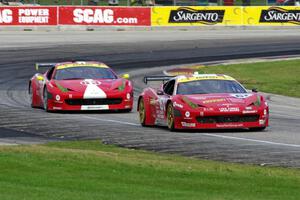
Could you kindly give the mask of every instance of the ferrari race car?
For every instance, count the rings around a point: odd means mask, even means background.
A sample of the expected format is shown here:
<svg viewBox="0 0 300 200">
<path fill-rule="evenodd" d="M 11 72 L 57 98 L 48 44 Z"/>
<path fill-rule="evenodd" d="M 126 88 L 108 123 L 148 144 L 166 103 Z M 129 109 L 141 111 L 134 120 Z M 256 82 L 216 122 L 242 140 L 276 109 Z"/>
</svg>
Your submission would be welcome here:
<svg viewBox="0 0 300 200">
<path fill-rule="evenodd" d="M 152 76 L 144 77 L 144 82 L 155 81 L 165 81 L 158 90 L 150 87 L 144 89 L 138 100 L 138 109 L 140 121 L 143 126 L 160 125 L 167 125 L 171 131 L 178 129 L 242 129 L 246 128 L 256 130 L 263 130 L 268 126 L 269 114 L 269 107 L 264 97 L 258 94 L 256 89 L 249 93 L 243 86 L 230 76 L 215 74 L 195 74 L 191 75 L 182 75 L 174 77 L 164 76 Z"/>
<path fill-rule="evenodd" d="M 42 107 L 47 111 L 70 110 L 119 110 L 131 112 L 133 104 L 133 87 L 131 81 L 127 80 L 130 76 L 126 74 L 119 78 L 107 65 L 97 62 L 77 62 L 69 62 L 53 64 L 49 63 L 42 63 L 36 64 L 36 69 L 43 68 L 49 68 L 44 74 L 37 73 L 29 80 L 29 94 L 31 98 L 31 107 Z"/>
</svg>

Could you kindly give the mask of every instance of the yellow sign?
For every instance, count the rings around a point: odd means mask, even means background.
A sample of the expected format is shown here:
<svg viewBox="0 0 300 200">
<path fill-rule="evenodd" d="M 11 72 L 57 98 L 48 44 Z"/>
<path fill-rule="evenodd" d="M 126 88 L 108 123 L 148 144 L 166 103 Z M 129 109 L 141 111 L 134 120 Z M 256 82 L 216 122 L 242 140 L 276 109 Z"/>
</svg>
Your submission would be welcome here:
<svg viewBox="0 0 300 200">
<path fill-rule="evenodd" d="M 241 25 L 243 21 L 241 17 L 241 7 L 235 7 L 211 6 L 213 7 L 205 6 L 183 7 L 177 7 L 152 7 L 152 14 L 151 18 L 152 26 L 193 26 L 220 25 L 224 26 Z"/>
<path fill-rule="evenodd" d="M 180 7 L 172 6 L 174 7 L 168 6 L 170 7 L 153 7 L 152 10 L 151 20 L 152 26 L 287 26 L 300 25 L 300 7 L 294 6 L 275 7 L 263 6 L 251 6 L 247 7 L 231 6 L 214 6 L 210 7 L 202 6 Z"/>
<path fill-rule="evenodd" d="M 277 7 L 267 7 L 269 6 L 254 7 L 250 6 L 252 7 L 243 7 L 242 9 L 243 21 L 243 25 L 248 26 L 258 26 L 256 25 L 263 26 L 287 26 L 300 25 L 300 7 L 293 6 Z"/>
</svg>

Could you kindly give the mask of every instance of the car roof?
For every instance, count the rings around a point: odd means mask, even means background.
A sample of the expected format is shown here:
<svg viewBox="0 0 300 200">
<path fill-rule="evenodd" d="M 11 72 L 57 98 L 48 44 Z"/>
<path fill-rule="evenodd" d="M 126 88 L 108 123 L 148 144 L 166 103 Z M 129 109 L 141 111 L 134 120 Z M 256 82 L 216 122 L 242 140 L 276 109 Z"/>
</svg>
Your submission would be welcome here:
<svg viewBox="0 0 300 200">
<path fill-rule="evenodd" d="M 73 62 L 70 62 L 58 63 L 55 65 L 56 69 L 61 69 L 77 67 L 92 67 L 105 68 L 109 68 L 108 66 L 103 63 L 99 62 L 91 61 L 77 61 Z"/>
<path fill-rule="evenodd" d="M 181 83 L 184 82 L 188 82 L 200 80 L 231 80 L 236 81 L 235 79 L 227 75 L 221 74 L 201 74 L 195 73 L 191 75 L 182 75 L 176 76 L 176 78 L 177 82 Z"/>
</svg>

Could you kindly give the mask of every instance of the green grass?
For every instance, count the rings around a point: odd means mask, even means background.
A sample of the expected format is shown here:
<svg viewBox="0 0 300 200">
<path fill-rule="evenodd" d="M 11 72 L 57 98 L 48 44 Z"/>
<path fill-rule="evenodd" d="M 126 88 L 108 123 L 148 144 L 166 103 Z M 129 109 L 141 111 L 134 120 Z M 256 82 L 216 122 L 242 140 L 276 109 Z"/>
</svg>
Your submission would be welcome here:
<svg viewBox="0 0 300 200">
<path fill-rule="evenodd" d="M 263 200 L 276 199 L 299 199 L 300 193 L 300 170 L 251 166 L 199 160 L 172 155 L 158 154 L 135 150 L 122 149 L 116 147 L 103 145 L 98 141 L 83 141 L 79 142 L 52 143 L 45 145 L 20 146 L 12 147 L 0 147 L 0 200 L 42 200 L 47 199 L 51 200 L 70 199 L 74 200 L 81 199 L 87 200 L 92 199 L 147 199 L 151 200 L 162 199 L 194 199 L 217 200 L 236 199 L 240 200 L 247 199 Z"/>
<path fill-rule="evenodd" d="M 279 94 L 283 95 L 296 97 L 300 97 L 300 60 L 291 60 L 287 61 L 281 61 L 267 62 L 244 64 L 223 65 L 217 66 L 208 66 L 200 69 L 200 73 L 216 73 L 225 74 L 229 75 L 233 77 L 243 84 L 248 89 L 256 88 L 260 91 Z"/>
</svg>

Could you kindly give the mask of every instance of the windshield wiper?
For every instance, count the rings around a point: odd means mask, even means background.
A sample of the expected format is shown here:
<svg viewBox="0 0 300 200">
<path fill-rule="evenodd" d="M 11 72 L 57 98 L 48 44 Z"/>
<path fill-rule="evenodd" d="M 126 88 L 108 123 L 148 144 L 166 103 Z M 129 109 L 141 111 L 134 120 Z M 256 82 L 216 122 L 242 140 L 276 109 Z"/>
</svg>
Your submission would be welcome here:
<svg viewBox="0 0 300 200">
<path fill-rule="evenodd" d="M 60 79 L 63 80 L 82 80 L 86 78 L 67 78 L 65 79 Z"/>
</svg>

